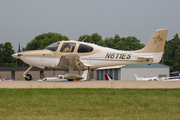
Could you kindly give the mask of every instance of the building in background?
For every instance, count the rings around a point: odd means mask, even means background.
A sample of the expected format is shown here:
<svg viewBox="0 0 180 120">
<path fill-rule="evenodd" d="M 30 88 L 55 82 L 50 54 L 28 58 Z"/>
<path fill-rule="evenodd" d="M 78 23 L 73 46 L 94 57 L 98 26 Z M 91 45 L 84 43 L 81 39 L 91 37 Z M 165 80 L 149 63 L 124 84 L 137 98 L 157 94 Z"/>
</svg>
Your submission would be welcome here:
<svg viewBox="0 0 180 120">
<path fill-rule="evenodd" d="M 0 77 L 6 79 L 8 77 L 12 77 L 16 80 L 14 81 L 23 81 L 21 80 L 25 81 L 25 78 L 23 77 L 23 73 L 27 70 L 29 66 L 25 67 L 0 67 Z M 69 72 L 67 71 L 69 70 L 61 69 L 42 69 L 35 67 L 34 67 L 27 73 L 32 75 L 33 80 L 37 80 L 44 77 L 52 77 L 56 75 L 63 75 Z M 95 70 L 91 70 L 92 72 L 88 74 L 88 79 L 96 79 L 96 72 L 93 71 Z M 74 73 L 77 74 L 81 75 L 84 71 L 85 70 L 75 70 Z"/>
<path fill-rule="evenodd" d="M 105 80 L 105 78 L 104 74 L 105 74 L 109 73 L 113 78 L 115 80 L 134 80 L 133 75 L 133 74 L 137 74 L 140 77 L 159 77 L 160 73 L 161 74 L 169 76 L 170 74 L 170 67 L 165 65 L 159 64 L 154 64 L 150 65 L 144 64 L 137 64 L 135 65 L 117 66 L 102 68 L 94 70 L 91 70 L 91 73 L 88 73 L 88 80 L 92 79 L 97 80 Z M 35 67 L 34 67 L 27 73 L 30 74 L 31 74 L 33 79 L 36 80 L 37 80 L 44 77 L 52 77 L 56 75 L 63 75 L 69 72 L 67 71 L 69 70 L 61 69 L 42 69 Z M 12 77 L 16 80 L 14 81 L 24 80 L 25 82 L 25 78 L 23 77 L 23 73 L 28 69 L 28 65 L 27 67 L 19 67 L 19 71 L 17 67 L 0 67 L 0 77 L 4 78 L 5 79 L 8 77 Z M 81 75 L 82 74 L 84 70 L 78 71 L 80 70 L 78 70 L 73 71 L 77 74 Z"/>
<path fill-rule="evenodd" d="M 153 76 L 159 77 L 160 74 L 166 74 L 168 77 L 170 73 L 170 67 L 165 65 L 159 64 L 153 64 L 149 65 L 145 64 L 136 64 L 134 65 L 118 66 L 102 68 L 98 69 L 96 69 L 97 71 L 97 80 L 105 80 L 104 74 L 105 74 L 109 73 L 113 78 L 115 80 L 134 80 L 133 75 L 133 74 L 137 74 L 140 77 L 155 77 Z"/>
</svg>

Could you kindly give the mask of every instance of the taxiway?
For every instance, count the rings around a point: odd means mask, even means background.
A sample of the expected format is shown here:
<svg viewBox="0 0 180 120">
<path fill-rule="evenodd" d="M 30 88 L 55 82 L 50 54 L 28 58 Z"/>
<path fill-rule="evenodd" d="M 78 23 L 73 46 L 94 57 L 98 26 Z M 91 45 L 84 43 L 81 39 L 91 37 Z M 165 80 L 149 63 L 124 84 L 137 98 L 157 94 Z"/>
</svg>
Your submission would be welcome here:
<svg viewBox="0 0 180 120">
<path fill-rule="evenodd" d="M 1 81 L 0 84 L 0 88 L 141 88 L 139 89 L 144 88 L 180 88 L 180 81 L 70 81 L 72 82 L 66 81 L 68 82 L 58 81 L 54 82 L 50 81 Z"/>
</svg>

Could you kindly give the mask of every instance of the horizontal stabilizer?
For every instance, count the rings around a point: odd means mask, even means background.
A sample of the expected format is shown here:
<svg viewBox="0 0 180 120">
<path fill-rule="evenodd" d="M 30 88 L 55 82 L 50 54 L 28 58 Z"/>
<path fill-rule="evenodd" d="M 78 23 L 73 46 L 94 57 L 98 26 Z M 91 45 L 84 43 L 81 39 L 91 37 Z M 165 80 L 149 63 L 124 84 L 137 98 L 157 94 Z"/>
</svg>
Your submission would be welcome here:
<svg viewBox="0 0 180 120">
<path fill-rule="evenodd" d="M 138 59 L 153 59 L 153 56 L 138 56 Z"/>
</svg>

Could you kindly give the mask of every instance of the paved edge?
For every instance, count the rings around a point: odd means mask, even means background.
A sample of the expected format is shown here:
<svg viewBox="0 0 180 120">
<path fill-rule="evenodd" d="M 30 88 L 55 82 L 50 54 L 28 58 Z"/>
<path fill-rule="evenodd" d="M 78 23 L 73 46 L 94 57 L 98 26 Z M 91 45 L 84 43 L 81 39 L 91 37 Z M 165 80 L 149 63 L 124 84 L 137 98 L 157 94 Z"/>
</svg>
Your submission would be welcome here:
<svg viewBox="0 0 180 120">
<path fill-rule="evenodd" d="M 70 81 L 72 82 L 66 81 L 55 81 L 57 82 L 49 81 L 0 81 L 0 88 L 141 88 L 139 89 L 148 88 L 152 89 L 155 88 L 180 88 L 180 81 Z"/>
</svg>

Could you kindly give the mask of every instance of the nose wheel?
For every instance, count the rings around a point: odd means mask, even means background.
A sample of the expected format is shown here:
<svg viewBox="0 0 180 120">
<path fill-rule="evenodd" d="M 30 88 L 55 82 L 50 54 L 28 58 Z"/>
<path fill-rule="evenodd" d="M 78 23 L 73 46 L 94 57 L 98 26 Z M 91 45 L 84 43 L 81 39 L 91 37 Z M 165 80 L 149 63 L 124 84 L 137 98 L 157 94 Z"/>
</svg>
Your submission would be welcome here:
<svg viewBox="0 0 180 120">
<path fill-rule="evenodd" d="M 28 72 L 33 66 L 31 66 L 23 73 L 23 77 L 24 76 L 26 81 L 28 81 L 32 80 L 32 76 L 29 74 L 27 74 Z"/>
<path fill-rule="evenodd" d="M 32 80 L 32 76 L 29 74 L 28 73 L 25 77 L 26 81 L 28 81 Z"/>
</svg>

